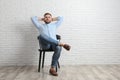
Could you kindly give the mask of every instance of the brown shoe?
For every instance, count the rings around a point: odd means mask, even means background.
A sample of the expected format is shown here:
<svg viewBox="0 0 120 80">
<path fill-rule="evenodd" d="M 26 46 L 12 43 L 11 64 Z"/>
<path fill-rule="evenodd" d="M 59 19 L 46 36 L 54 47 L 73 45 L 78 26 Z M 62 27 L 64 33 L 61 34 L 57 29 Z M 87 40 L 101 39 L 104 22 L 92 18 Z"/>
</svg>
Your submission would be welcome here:
<svg viewBox="0 0 120 80">
<path fill-rule="evenodd" d="M 67 50 L 69 51 L 70 49 L 72 47 L 67 44 L 63 44 L 65 45 L 63 47 Z"/>
<path fill-rule="evenodd" d="M 49 73 L 54 76 L 58 76 L 57 72 L 53 69 L 51 69 L 50 68 Z"/>
</svg>

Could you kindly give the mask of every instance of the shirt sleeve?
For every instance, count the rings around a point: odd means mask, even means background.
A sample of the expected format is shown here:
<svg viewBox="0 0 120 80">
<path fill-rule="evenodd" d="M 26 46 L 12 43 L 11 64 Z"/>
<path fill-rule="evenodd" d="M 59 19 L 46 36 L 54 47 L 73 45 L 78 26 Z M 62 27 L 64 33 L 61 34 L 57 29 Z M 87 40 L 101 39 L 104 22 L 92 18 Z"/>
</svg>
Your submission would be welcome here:
<svg viewBox="0 0 120 80">
<path fill-rule="evenodd" d="M 58 15 L 58 19 L 56 23 L 55 23 L 57 27 L 60 26 L 60 25 L 63 21 L 63 17 L 59 16 Z"/>
<path fill-rule="evenodd" d="M 37 16 L 33 16 L 32 18 L 31 16 L 31 19 L 36 28 L 39 29 L 41 26 L 40 22 L 38 21 L 38 17 Z"/>
</svg>

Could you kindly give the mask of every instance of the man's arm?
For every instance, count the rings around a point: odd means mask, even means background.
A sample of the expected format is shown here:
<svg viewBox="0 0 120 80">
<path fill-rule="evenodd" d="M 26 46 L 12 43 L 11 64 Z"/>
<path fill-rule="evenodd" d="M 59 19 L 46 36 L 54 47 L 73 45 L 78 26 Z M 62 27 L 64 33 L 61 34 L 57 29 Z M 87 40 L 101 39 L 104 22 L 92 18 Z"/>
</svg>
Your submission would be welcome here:
<svg viewBox="0 0 120 80">
<path fill-rule="evenodd" d="M 44 18 L 38 17 L 39 22 L 40 21 L 44 21 Z"/>
<path fill-rule="evenodd" d="M 33 16 L 32 18 L 31 16 L 31 19 L 36 28 L 37 28 L 38 30 L 41 25 L 39 21 L 39 18 L 37 16 Z"/>
<path fill-rule="evenodd" d="M 56 18 L 52 18 L 52 21 L 57 21 L 58 19 L 58 17 L 54 17 Z"/>
<path fill-rule="evenodd" d="M 57 27 L 60 26 L 60 25 L 63 21 L 63 17 L 60 16 L 53 18 L 53 21 L 58 21 L 55 23 Z"/>
</svg>

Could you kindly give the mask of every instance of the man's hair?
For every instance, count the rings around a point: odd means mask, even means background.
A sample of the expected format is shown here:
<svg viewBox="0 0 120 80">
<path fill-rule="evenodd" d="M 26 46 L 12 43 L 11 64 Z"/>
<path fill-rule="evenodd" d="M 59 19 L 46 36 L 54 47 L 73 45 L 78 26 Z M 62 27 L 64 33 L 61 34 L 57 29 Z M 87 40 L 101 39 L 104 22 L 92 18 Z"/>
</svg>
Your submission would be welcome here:
<svg viewBox="0 0 120 80">
<path fill-rule="evenodd" d="M 46 13 L 45 12 L 44 17 L 47 15 L 53 16 L 52 15 L 51 13 Z"/>
</svg>

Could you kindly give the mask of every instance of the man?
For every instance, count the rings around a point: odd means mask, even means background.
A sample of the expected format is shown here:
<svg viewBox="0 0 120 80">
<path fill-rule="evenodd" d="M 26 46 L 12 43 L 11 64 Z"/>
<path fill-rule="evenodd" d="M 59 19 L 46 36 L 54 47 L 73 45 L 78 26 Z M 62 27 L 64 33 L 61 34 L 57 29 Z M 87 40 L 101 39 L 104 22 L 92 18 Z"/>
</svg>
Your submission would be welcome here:
<svg viewBox="0 0 120 80">
<path fill-rule="evenodd" d="M 60 27 L 60 25 L 63 20 L 63 18 L 59 16 L 54 18 L 51 17 L 53 16 L 49 13 L 45 13 L 44 16 L 44 18 L 36 17 L 38 16 L 33 16 L 31 19 L 33 23 L 39 31 L 39 39 L 40 45 L 41 45 L 43 49 L 48 49 L 52 47 L 52 48 L 54 51 L 53 57 L 52 58 L 51 67 L 49 71 L 51 75 L 52 74 L 54 76 L 58 76 L 57 71 L 56 73 L 55 68 L 57 65 L 58 60 L 60 56 L 61 50 L 62 47 L 66 49 L 66 50 L 70 50 L 70 46 L 67 44 L 62 43 L 57 40 L 56 37 L 56 30 L 59 25 Z M 45 22 L 43 23 L 39 22 L 41 21 Z M 53 21 L 57 21 L 55 22 L 53 24 Z"/>
</svg>

